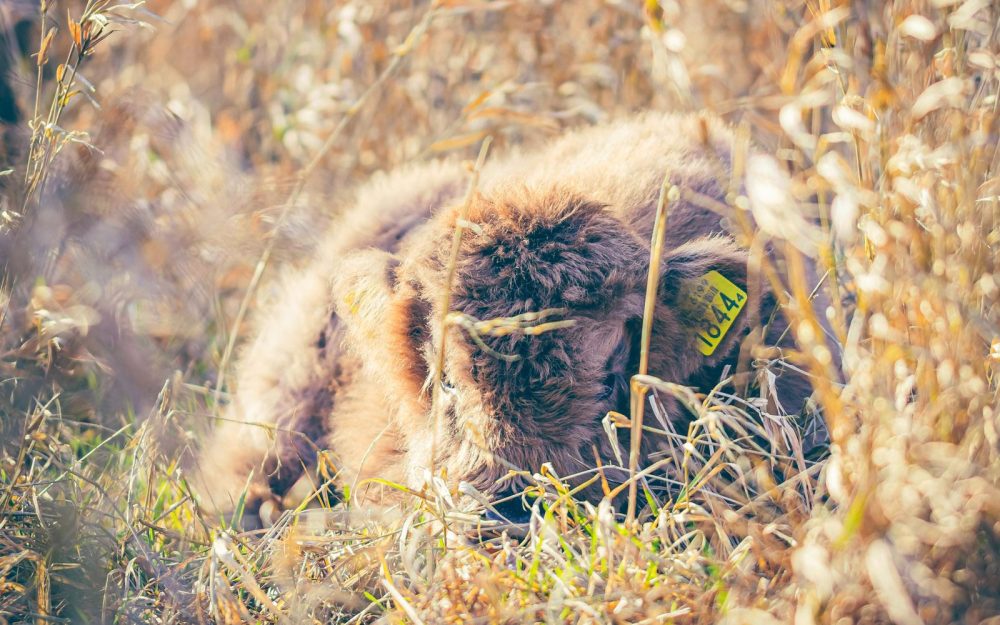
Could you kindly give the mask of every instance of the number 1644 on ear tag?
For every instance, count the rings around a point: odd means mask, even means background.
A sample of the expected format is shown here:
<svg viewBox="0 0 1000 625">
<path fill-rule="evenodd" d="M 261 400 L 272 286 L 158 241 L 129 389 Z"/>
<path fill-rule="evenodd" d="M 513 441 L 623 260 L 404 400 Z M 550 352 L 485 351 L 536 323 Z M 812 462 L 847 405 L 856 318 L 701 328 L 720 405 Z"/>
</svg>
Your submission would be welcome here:
<svg viewBox="0 0 1000 625">
<path fill-rule="evenodd" d="M 684 308 L 694 323 L 692 327 L 695 333 L 695 343 L 702 354 L 706 356 L 712 355 L 731 327 L 747 301 L 747 295 L 745 291 L 717 271 L 713 270 L 684 284 L 682 288 L 685 301 Z"/>
</svg>

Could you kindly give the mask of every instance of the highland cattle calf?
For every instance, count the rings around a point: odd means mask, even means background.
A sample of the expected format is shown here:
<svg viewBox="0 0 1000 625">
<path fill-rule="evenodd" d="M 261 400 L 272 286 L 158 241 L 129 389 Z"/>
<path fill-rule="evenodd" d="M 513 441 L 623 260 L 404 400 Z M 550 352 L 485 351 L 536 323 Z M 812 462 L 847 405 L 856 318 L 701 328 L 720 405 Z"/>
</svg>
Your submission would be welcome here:
<svg viewBox="0 0 1000 625">
<path fill-rule="evenodd" d="M 202 453 L 197 481 L 202 505 L 211 510 L 232 509 L 249 481 L 248 511 L 285 492 L 323 449 L 332 451 L 339 486 L 351 488 L 354 501 L 378 502 L 392 494 L 366 480 L 376 477 L 418 487 L 430 466 L 453 483 L 463 480 L 494 497 L 510 491 L 512 484 L 501 479 L 512 467 L 535 471 L 548 462 L 559 476 L 575 475 L 595 466 L 595 449 L 605 464 L 615 464 L 602 420 L 611 410 L 628 413 L 629 378 L 636 370 L 654 214 L 665 173 L 682 195 L 669 209 L 648 372 L 666 380 L 710 390 L 736 358 L 750 319 L 769 319 L 776 301 L 766 288 L 748 288 L 748 252 L 737 244 L 717 211 L 734 185 L 730 168 L 733 133 L 712 117 L 650 114 L 572 132 L 540 149 L 495 157 L 486 164 L 464 218 L 467 222 L 451 277 L 450 324 L 442 328 L 454 229 L 462 209 L 469 173 L 456 163 L 438 162 L 376 177 L 358 193 L 353 207 L 336 222 L 308 267 L 285 277 L 277 302 L 259 316 L 256 337 L 240 359 L 233 402 Z M 545 312 L 542 322 L 569 321 L 537 335 L 476 333 L 476 322 Z M 793 413 L 801 408 L 811 389 L 805 377 L 788 371 L 778 382 L 780 404 Z M 778 314 L 763 340 L 776 342 L 788 327 Z M 710 293 L 692 312 L 690 285 L 698 282 Z M 715 305 L 718 325 L 700 314 Z M 446 346 L 440 378 L 436 369 L 441 344 Z M 433 395 L 438 395 L 437 415 L 432 414 Z"/>
</svg>

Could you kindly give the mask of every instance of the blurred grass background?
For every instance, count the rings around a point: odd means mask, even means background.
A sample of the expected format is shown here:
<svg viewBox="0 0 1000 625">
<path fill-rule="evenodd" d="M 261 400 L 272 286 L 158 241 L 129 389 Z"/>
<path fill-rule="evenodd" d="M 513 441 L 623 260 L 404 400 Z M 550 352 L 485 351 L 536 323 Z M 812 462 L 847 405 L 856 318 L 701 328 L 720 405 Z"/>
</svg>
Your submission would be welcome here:
<svg viewBox="0 0 1000 625">
<path fill-rule="evenodd" d="M 8 622 L 243 622 L 904 623 L 1000 623 L 1000 418 L 997 405 L 1000 212 L 997 142 L 1000 8 L 989 0 L 751 0 L 332 2 L 301 0 L 91 2 L 9 0 L 0 6 L 3 135 L 0 157 L 3 324 L 0 328 L 0 618 Z M 518 535 L 470 539 L 478 519 L 441 485 L 418 495 L 399 518 L 367 518 L 359 511 L 318 509 L 287 515 L 265 534 L 234 533 L 194 509 L 184 479 L 187 458 L 212 419 L 215 387 L 247 293 L 251 310 L 270 295 L 269 278 L 309 257 L 317 233 L 349 198 L 350 188 L 379 170 L 434 157 L 470 158 L 488 134 L 497 150 L 533 144 L 566 129 L 649 109 L 716 111 L 772 157 L 731 204 L 769 225 L 749 245 L 771 240 L 786 249 L 785 291 L 800 351 L 788 358 L 816 375 L 817 396 L 834 434 L 828 461 L 796 460 L 780 422 L 725 397 L 698 398 L 670 386 L 699 416 L 687 432 L 653 431 L 671 450 L 658 470 L 682 485 L 651 503 L 637 525 L 624 525 L 609 506 L 577 502 L 553 476 L 534 475 L 537 503 L 532 524 Z M 845 352 L 841 372 L 824 359 L 805 281 L 795 270 L 804 240 L 819 261 L 833 305 L 826 314 Z M 260 289 L 248 289 L 266 250 L 270 250 Z"/>
</svg>

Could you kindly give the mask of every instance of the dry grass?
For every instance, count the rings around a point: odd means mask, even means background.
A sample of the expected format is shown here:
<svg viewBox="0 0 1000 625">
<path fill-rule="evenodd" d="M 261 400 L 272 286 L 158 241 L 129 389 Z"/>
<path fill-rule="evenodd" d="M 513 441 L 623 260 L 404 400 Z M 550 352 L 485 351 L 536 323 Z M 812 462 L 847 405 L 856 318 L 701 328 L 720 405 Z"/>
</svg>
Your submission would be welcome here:
<svg viewBox="0 0 1000 625">
<path fill-rule="evenodd" d="M 0 334 L 0 620 L 8 622 L 258 622 L 901 623 L 998 623 L 1000 610 L 1000 414 L 998 409 L 1000 190 L 997 110 L 1000 87 L 1000 8 L 986 0 L 815 0 L 579 1 L 326 2 L 285 0 L 222 3 L 157 0 L 125 8 L 108 1 L 49 2 L 44 29 L 35 3 L 13 0 L 0 6 L 0 30 L 34 19 L 33 35 L 12 81 L 28 123 L 4 129 L 2 176 L 3 323 Z M 762 277 L 781 285 L 800 350 L 781 356 L 747 349 L 761 367 L 760 394 L 782 382 L 766 373 L 790 365 L 810 371 L 835 440 L 828 460 L 805 459 L 787 419 L 760 413 L 760 399 L 702 395 L 643 376 L 632 385 L 649 396 L 642 436 L 661 437 L 669 451 L 639 474 L 636 522 L 576 500 L 554 474 L 525 475 L 535 513 L 527 527 L 481 528 L 477 511 L 435 480 L 394 518 L 366 518 L 360 510 L 320 507 L 287 514 L 265 534 L 230 532 L 227 521 L 199 516 L 184 481 L 184 461 L 212 417 L 242 313 L 268 294 L 268 276 L 303 257 L 351 185 L 380 169 L 440 154 L 472 158 L 484 136 L 494 137 L 493 150 L 536 142 L 560 129 L 649 108 L 718 110 L 772 156 L 736 161 L 751 182 L 729 197 L 735 225 L 750 211 L 763 230 L 745 241 L 758 250 L 769 240 L 784 250 L 783 267 L 759 266 Z M 835 371 L 812 310 L 802 254 L 818 257 L 832 304 L 826 316 L 843 349 L 843 367 Z M 664 395 L 675 395 L 698 416 L 687 432 L 674 431 L 657 404 Z M 608 429 L 631 426 L 628 416 L 610 415 Z M 114 35 L 95 42 L 102 21 Z"/>
</svg>

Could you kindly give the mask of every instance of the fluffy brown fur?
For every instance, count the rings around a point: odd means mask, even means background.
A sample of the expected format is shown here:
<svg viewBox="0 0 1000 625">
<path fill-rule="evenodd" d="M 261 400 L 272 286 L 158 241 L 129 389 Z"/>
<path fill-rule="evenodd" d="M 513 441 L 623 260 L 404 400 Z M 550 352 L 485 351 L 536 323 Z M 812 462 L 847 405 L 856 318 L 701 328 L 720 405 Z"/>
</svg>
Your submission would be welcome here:
<svg viewBox="0 0 1000 625">
<path fill-rule="evenodd" d="M 202 455 L 199 481 L 203 504 L 210 509 L 232 508 L 252 468 L 251 505 L 286 490 L 324 447 L 337 459 L 339 485 L 353 487 L 355 497 L 375 502 L 385 490 L 358 487 L 374 476 L 418 487 L 432 465 L 453 481 L 464 480 L 489 493 L 505 487 L 502 478 L 513 467 L 535 471 L 546 461 L 563 477 L 594 467 L 594 448 L 609 465 L 613 458 L 601 421 L 609 410 L 627 411 L 628 379 L 635 369 L 655 206 L 665 171 L 688 199 L 704 195 L 722 203 L 730 182 L 731 132 L 715 118 L 651 114 L 571 133 L 538 151 L 513 154 L 487 165 L 466 219 L 475 225 L 464 233 L 453 283 L 451 309 L 484 321 L 547 309 L 563 309 L 572 326 L 533 336 L 482 337 L 491 350 L 485 350 L 460 327 L 447 328 L 441 427 L 435 431 L 429 386 L 442 331 L 443 299 L 451 241 L 468 175 L 455 164 L 437 163 L 402 171 L 371 181 L 319 248 L 321 256 L 303 271 L 288 276 L 275 307 L 263 315 L 258 335 L 241 360 L 235 400 Z M 670 208 L 649 372 L 666 380 L 712 387 L 724 366 L 734 364 L 750 318 L 768 319 L 775 301 L 766 290 L 747 288 L 747 255 L 722 228 L 720 216 L 685 198 Z M 681 312 L 678 285 L 713 269 L 759 297 L 748 304 L 711 358 L 697 352 L 692 324 Z M 792 377 L 779 382 L 784 407 L 798 411 L 809 391 L 807 380 Z M 775 339 L 786 327 L 779 318 L 765 338 Z"/>
</svg>

